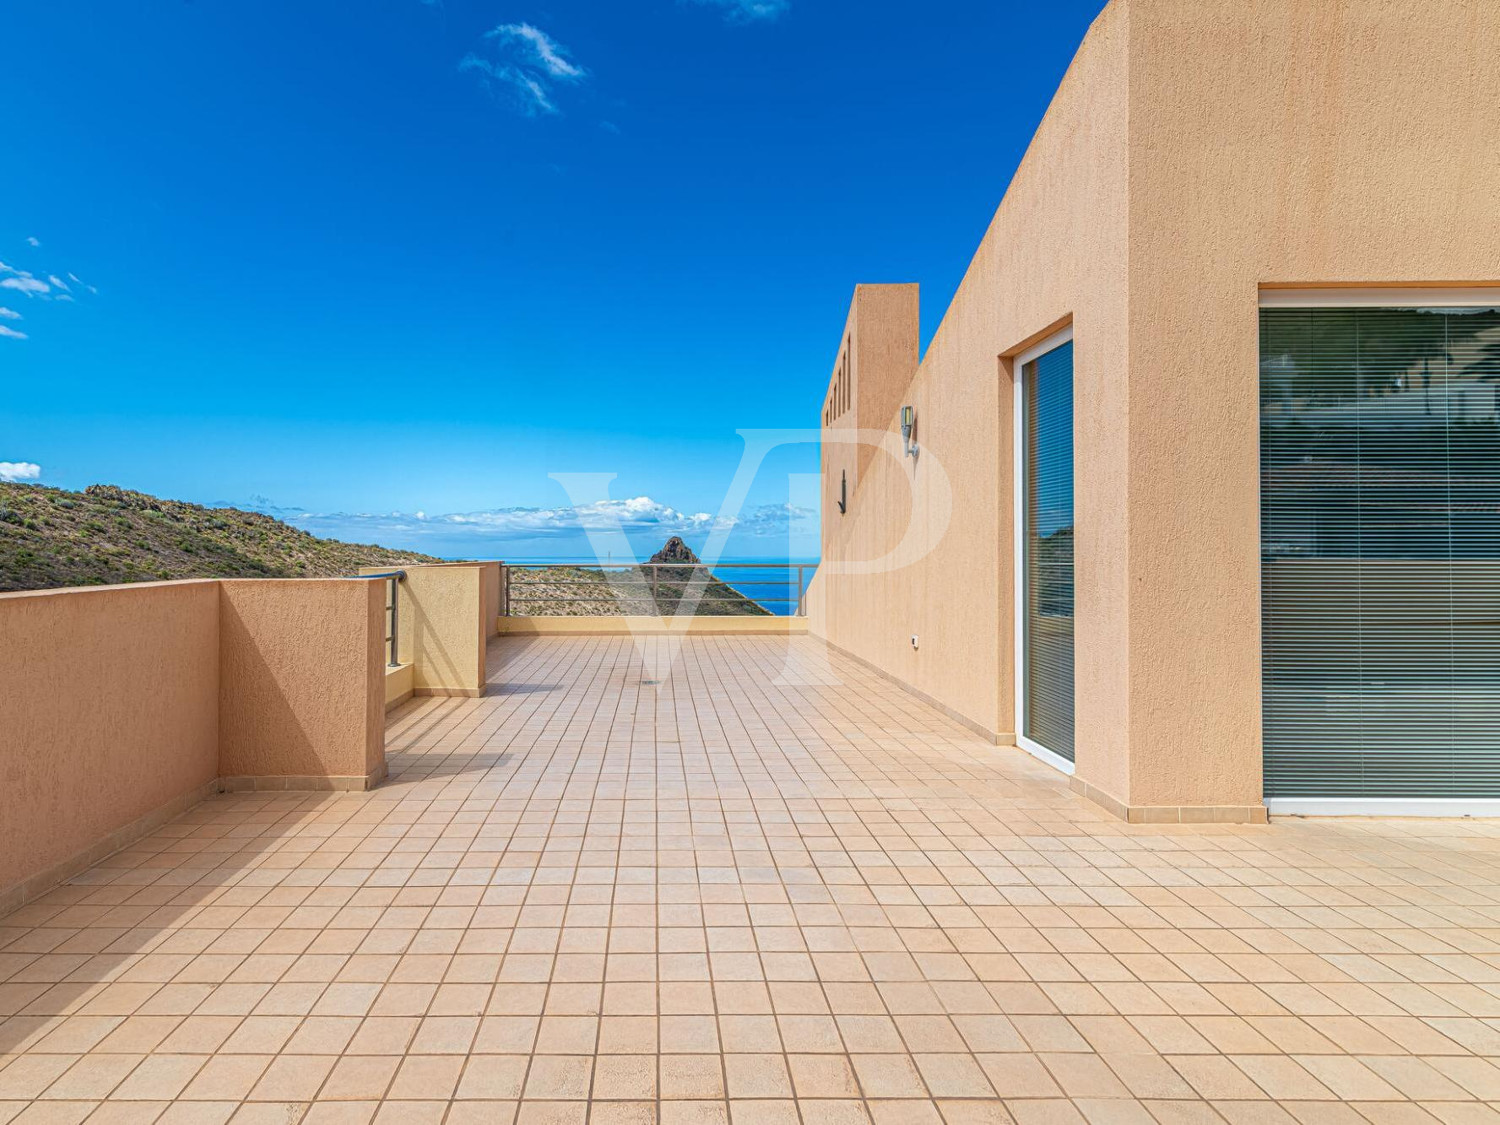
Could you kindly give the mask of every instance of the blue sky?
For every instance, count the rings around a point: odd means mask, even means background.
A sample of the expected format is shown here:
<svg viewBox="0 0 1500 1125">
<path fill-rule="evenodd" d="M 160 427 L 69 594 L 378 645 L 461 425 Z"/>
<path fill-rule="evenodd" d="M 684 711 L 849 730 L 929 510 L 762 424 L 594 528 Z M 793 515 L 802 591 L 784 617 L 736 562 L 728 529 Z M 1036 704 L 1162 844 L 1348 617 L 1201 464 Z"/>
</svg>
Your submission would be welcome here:
<svg viewBox="0 0 1500 1125">
<path fill-rule="evenodd" d="M 619 519 L 645 548 L 677 530 L 698 541 L 715 520 L 742 458 L 740 430 L 813 428 L 852 287 L 858 281 L 920 281 L 926 342 L 1100 0 L 942 0 L 922 7 L 875 0 L 360 0 L 84 0 L 9 5 L 0 54 L 9 94 L 0 200 L 0 472 L 72 489 L 103 481 L 184 500 L 264 506 L 322 534 L 465 555 L 577 555 L 588 549 L 572 509 L 586 501 L 585 523 Z M 803 441 L 769 454 L 752 481 L 728 553 L 772 557 L 816 555 L 816 489 L 790 476 L 817 472 L 817 446 Z M 568 492 L 551 473 L 617 474 Z"/>
</svg>

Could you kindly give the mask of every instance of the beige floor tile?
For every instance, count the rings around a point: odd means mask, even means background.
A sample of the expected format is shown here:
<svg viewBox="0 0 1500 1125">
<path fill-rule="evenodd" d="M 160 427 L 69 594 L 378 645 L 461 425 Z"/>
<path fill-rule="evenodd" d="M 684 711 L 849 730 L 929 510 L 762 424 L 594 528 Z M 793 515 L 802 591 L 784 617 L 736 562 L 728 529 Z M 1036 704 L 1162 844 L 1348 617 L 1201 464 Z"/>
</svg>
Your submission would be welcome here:
<svg viewBox="0 0 1500 1125">
<path fill-rule="evenodd" d="M 338 1059 L 319 1092 L 319 1098 L 327 1100 L 372 1102 L 383 1099 L 402 1058 L 394 1055 L 364 1056 L 349 1055 Z"/>
<path fill-rule="evenodd" d="M 685 1054 L 681 1055 L 663 1055 L 659 1057 L 659 1097 L 663 1100 L 691 1100 L 720 1099 L 725 1096 L 722 1058 L 717 1054 Z"/>
<path fill-rule="evenodd" d="M 144 1059 L 113 1092 L 110 1097 L 119 1100 L 155 1100 L 172 1099 L 181 1095 L 184 1089 L 208 1060 L 210 1056 L 198 1055 L 156 1055 Z"/>
<path fill-rule="evenodd" d="M 642 1101 L 656 1099 L 658 1084 L 658 1061 L 655 1056 L 631 1055 L 599 1055 L 595 1064 L 592 1093 L 593 1098 L 610 1101 Z"/>
<path fill-rule="evenodd" d="M 226 1055 L 211 1056 L 180 1095 L 184 1100 L 225 1101 L 237 1102 L 246 1099 L 272 1061 L 274 1056 L 262 1055 Z"/>
<path fill-rule="evenodd" d="M 533 1060 L 527 1076 L 524 1092 L 525 1099 L 539 1101 L 562 1100 L 581 1100 L 588 1096 L 592 1074 L 593 1060 L 591 1056 L 536 1056 Z"/>
</svg>

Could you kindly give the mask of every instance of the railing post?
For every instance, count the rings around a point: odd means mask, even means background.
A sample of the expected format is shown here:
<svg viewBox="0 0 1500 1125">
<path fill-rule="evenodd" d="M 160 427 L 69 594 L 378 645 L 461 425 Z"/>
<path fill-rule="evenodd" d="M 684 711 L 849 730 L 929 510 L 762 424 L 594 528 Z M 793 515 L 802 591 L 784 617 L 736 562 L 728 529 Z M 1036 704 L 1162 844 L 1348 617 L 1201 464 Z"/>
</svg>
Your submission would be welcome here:
<svg viewBox="0 0 1500 1125">
<path fill-rule="evenodd" d="M 510 588 L 510 569 L 509 564 L 501 563 L 502 616 L 509 617 L 511 613 Z"/>
<path fill-rule="evenodd" d="M 797 564 L 797 601 L 796 616 L 800 617 L 805 616 L 804 589 L 804 564 Z"/>
<path fill-rule="evenodd" d="M 659 567 L 655 564 L 649 563 L 645 565 L 651 566 L 652 588 L 652 602 L 653 610 L 656 615 L 661 616 L 661 609 L 659 599 Z"/>
<path fill-rule="evenodd" d="M 392 575 L 388 580 L 390 588 L 390 601 L 389 648 L 388 667 L 399 667 L 398 635 L 399 624 L 399 591 L 400 577 Z"/>
</svg>

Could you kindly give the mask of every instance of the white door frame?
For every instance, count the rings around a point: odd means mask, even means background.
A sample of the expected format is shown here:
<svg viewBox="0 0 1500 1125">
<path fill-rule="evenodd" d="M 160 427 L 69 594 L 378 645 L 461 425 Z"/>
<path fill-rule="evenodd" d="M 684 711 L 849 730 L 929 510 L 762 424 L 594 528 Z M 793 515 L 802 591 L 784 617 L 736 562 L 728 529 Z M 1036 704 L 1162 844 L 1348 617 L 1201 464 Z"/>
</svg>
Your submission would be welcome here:
<svg viewBox="0 0 1500 1125">
<path fill-rule="evenodd" d="M 1013 551 L 1014 641 L 1013 684 L 1016 746 L 1069 776 L 1075 772 L 1075 763 L 1026 736 L 1025 670 L 1025 629 L 1026 599 L 1025 576 L 1026 494 L 1025 468 L 1028 437 L 1025 424 L 1024 369 L 1027 364 L 1073 340 L 1073 329 L 1071 324 L 1015 356 L 1012 362 L 1013 401 Z M 1076 687 L 1075 683 L 1075 714 L 1076 718 Z"/>
</svg>

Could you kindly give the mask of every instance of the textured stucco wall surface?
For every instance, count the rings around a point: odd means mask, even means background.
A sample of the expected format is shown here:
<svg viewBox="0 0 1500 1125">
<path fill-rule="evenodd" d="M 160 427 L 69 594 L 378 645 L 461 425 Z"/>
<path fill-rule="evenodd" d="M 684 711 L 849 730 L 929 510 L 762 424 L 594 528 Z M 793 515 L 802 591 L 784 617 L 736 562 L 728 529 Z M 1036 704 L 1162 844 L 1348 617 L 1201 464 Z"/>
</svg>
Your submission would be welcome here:
<svg viewBox="0 0 1500 1125">
<path fill-rule="evenodd" d="M 1126 256 L 1127 9 L 1107 8 L 1083 43 L 911 383 L 872 427 L 898 434 L 900 405 L 916 407 L 918 458 L 873 454 L 842 519 L 824 509 L 823 560 L 874 560 L 894 548 L 913 519 L 931 549 L 916 563 L 872 574 L 839 575 L 826 565 L 815 579 L 810 602 L 811 630 L 991 732 L 1007 737 L 1014 731 L 1012 664 L 1010 379 L 1005 359 L 1071 319 L 1077 325 L 1078 439 L 1093 449 L 1094 470 L 1078 483 L 1077 518 L 1080 556 L 1079 599 L 1093 617 L 1099 658 L 1081 652 L 1079 677 L 1089 685 L 1089 721 L 1095 730 L 1124 733 L 1126 675 L 1119 658 L 1125 629 L 1122 517 L 1125 455 L 1123 370 L 1127 348 Z M 1080 749 L 1081 766 L 1106 771 L 1111 746 L 1097 741 Z M 932 462 L 940 461 L 952 496 L 951 518 L 944 527 Z"/>
<path fill-rule="evenodd" d="M 1129 807 L 1254 806 L 1261 800 L 1257 291 L 1274 286 L 1493 284 L 1500 282 L 1500 147 L 1492 140 L 1500 90 L 1500 3 L 1474 0 L 1114 0 L 1097 19 L 1064 78 L 903 400 L 916 405 L 922 459 L 873 458 L 843 518 L 824 513 L 824 559 L 873 559 L 932 505 L 921 459 L 941 460 L 953 489 L 953 523 L 922 562 L 872 577 L 818 573 L 811 599 L 812 630 L 987 729 L 1014 731 L 1012 356 L 1059 324 L 1074 327 L 1077 779 Z"/>
<path fill-rule="evenodd" d="M 1500 5 L 1488 0 L 1133 0 L 1130 63 L 1130 626 L 1131 698 L 1129 802 L 1140 806 L 1259 800 L 1260 794 L 1258 287 L 1280 285 L 1474 284 L 1500 282 L 1500 147 L 1494 140 L 1500 97 Z"/>
<path fill-rule="evenodd" d="M 218 775 L 218 594 L 216 581 L 191 581 L 0 595 L 0 890 L 64 861 L 161 806 L 201 789 Z"/>
<path fill-rule="evenodd" d="M 385 587 L 379 580 L 225 580 L 220 583 L 219 686 L 220 769 L 221 776 L 355 777 L 367 775 L 378 767 L 383 751 L 385 686 L 383 668 Z"/>
<path fill-rule="evenodd" d="M 313 580 L 202 580 L 0 594 L 0 909 L 9 908 L 133 839 L 205 795 L 220 777 L 329 779 L 381 777 L 384 769 L 384 587 L 379 581 Z"/>
<path fill-rule="evenodd" d="M 496 564 L 450 564 L 407 567 L 401 590 L 399 644 L 401 661 L 414 664 L 414 686 L 417 693 L 450 691 L 477 694 L 483 689 L 486 646 L 485 604 L 489 587 L 487 568 Z"/>
<path fill-rule="evenodd" d="M 499 615 L 501 607 L 501 578 L 502 564 L 496 560 L 479 564 L 483 573 L 483 606 L 482 613 L 485 637 L 494 636 L 499 633 Z"/>
</svg>

